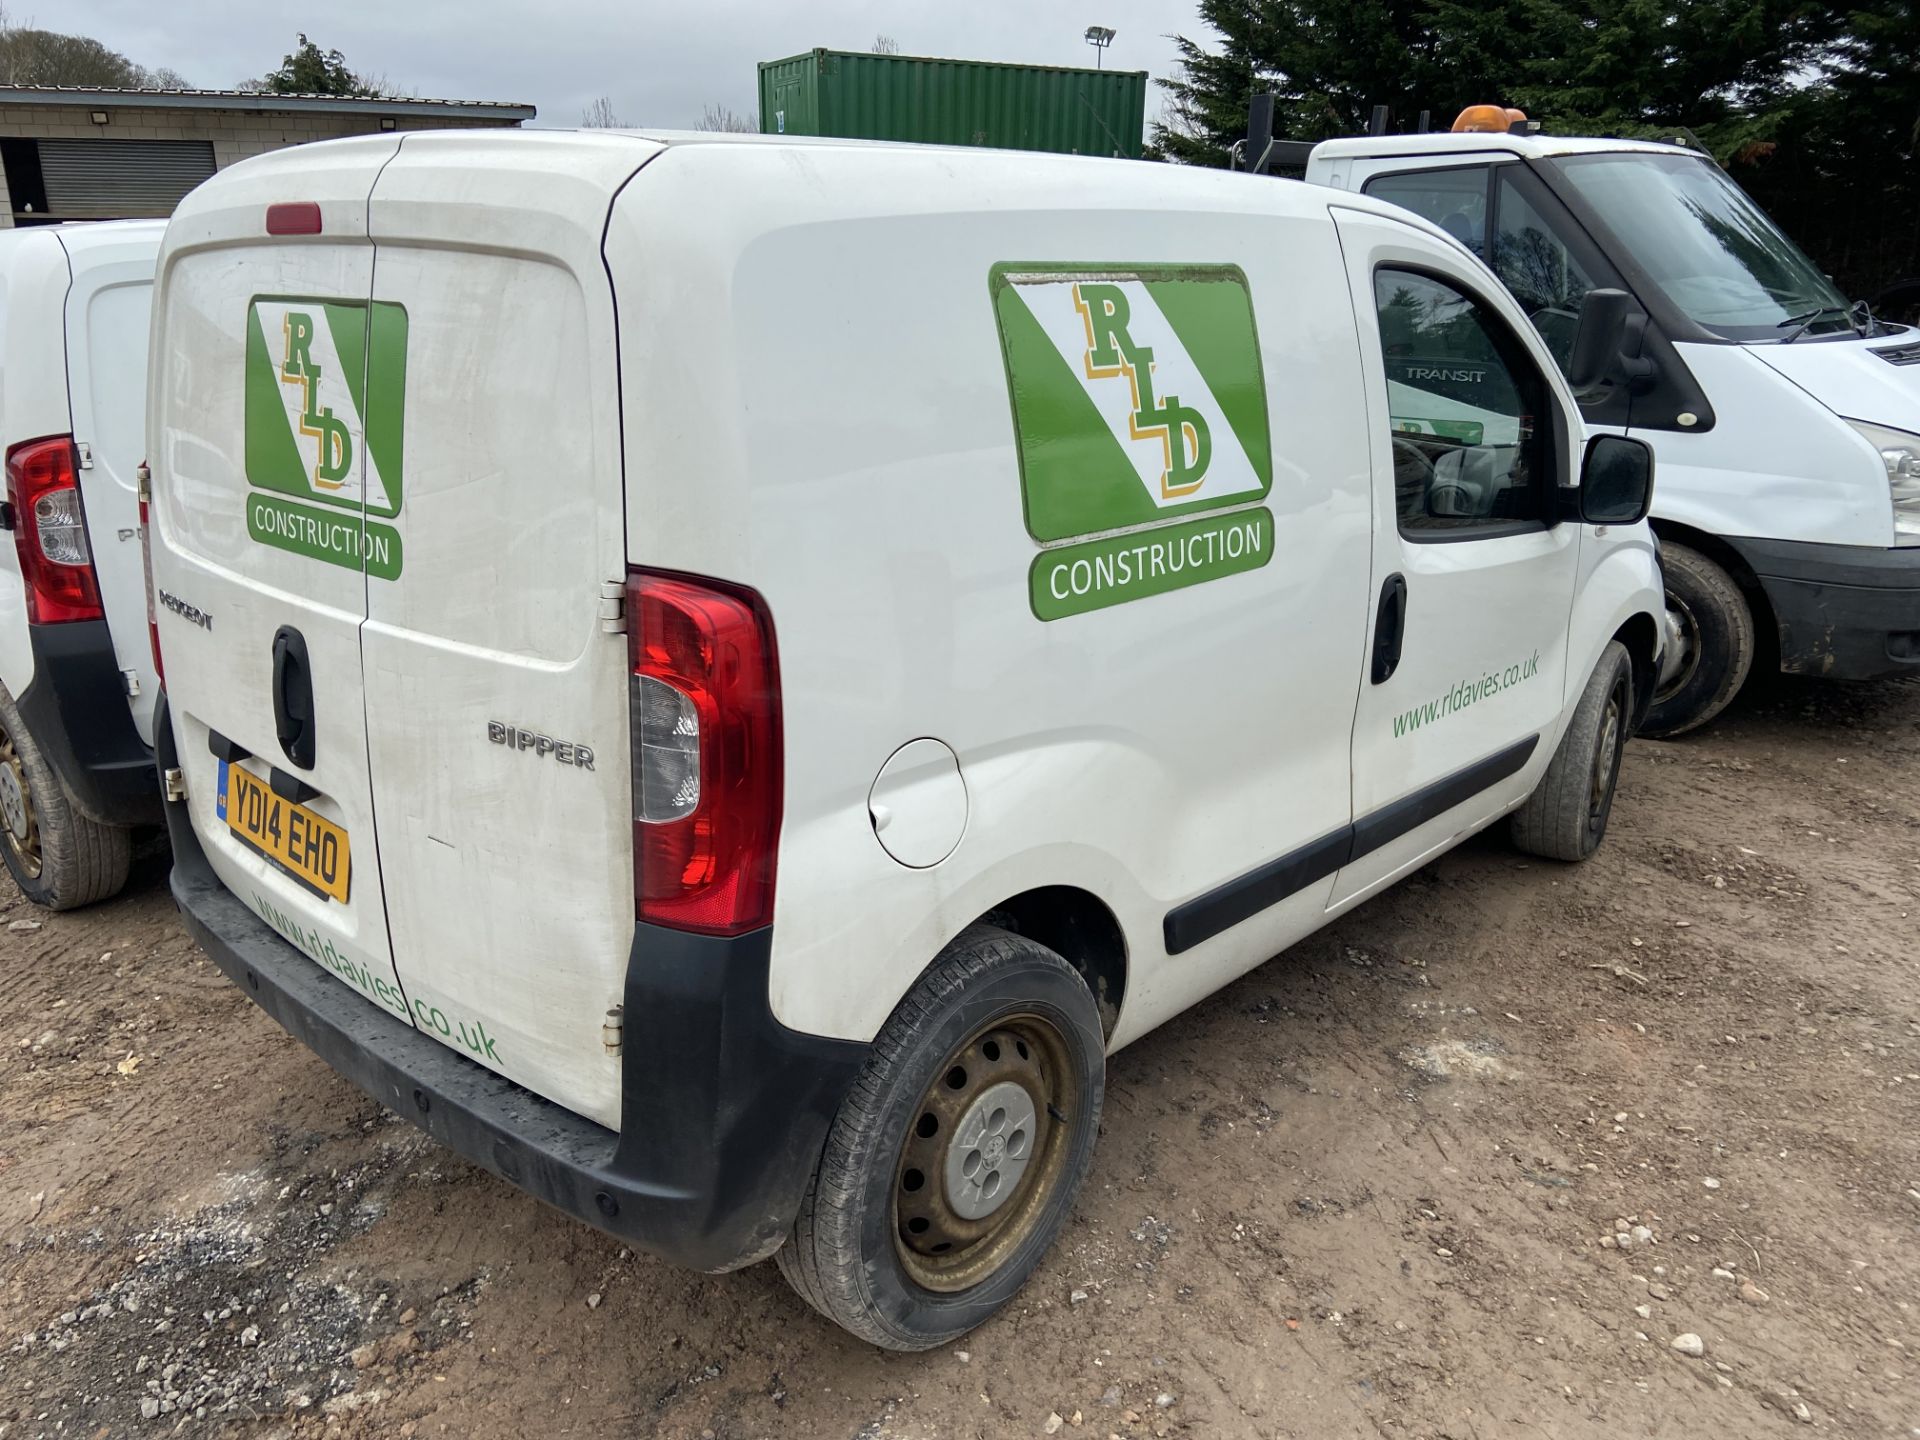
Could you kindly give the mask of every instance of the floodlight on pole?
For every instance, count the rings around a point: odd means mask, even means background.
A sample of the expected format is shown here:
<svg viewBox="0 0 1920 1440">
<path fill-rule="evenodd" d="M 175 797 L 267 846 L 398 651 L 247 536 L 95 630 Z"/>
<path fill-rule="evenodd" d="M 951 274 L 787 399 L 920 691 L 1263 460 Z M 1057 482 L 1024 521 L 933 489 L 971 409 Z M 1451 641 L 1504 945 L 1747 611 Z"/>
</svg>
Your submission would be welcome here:
<svg viewBox="0 0 1920 1440">
<path fill-rule="evenodd" d="M 1096 48 L 1096 69 L 1100 69 L 1104 51 L 1112 43 L 1116 32 L 1112 28 L 1095 25 L 1088 27 L 1085 33 L 1085 42 Z"/>
</svg>

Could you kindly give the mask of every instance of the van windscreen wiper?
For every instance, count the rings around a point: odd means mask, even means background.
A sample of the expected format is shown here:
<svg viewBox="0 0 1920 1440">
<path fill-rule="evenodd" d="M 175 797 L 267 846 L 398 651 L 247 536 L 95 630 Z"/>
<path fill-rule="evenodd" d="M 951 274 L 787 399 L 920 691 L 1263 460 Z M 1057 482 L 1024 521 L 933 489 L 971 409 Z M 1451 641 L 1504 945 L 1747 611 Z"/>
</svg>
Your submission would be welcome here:
<svg viewBox="0 0 1920 1440">
<path fill-rule="evenodd" d="M 1789 344 L 1799 338 L 1814 324 L 1825 317 L 1837 315 L 1847 318 L 1851 326 L 1858 332 L 1858 326 L 1852 307 L 1841 305 L 1825 305 L 1779 321 L 1776 328 L 1797 327 L 1783 337 L 1781 343 Z"/>
</svg>

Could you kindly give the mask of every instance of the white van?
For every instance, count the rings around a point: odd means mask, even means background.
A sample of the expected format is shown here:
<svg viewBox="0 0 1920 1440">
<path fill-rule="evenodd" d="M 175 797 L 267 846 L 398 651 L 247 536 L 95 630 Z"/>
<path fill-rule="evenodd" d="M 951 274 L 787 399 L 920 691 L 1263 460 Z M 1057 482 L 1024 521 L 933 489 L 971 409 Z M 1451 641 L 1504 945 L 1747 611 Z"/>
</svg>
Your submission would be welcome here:
<svg viewBox="0 0 1920 1440">
<path fill-rule="evenodd" d="M 167 685 L 162 750 L 179 903 L 196 938 L 254 999 L 343 1073 L 456 1150 L 577 1217 L 688 1266 L 723 1271 L 772 1255 L 809 1303 L 878 1345 L 921 1349 L 960 1334 L 1009 1300 L 1055 1236 L 1091 1161 L 1107 1055 L 1480 828 L 1509 815 L 1523 847 L 1577 860 L 1603 833 L 1624 738 L 1650 697 L 1662 641 L 1644 445 L 1583 435 L 1570 393 L 1515 302 L 1438 230 L 1384 204 L 1192 171 L 1068 157 L 737 137 L 535 132 L 348 139 L 245 161 L 183 202 L 160 257 L 150 400 L 151 550 Z M 1383 339 L 1454 349 L 1482 380 L 1446 393 L 1388 379 Z"/>
<path fill-rule="evenodd" d="M 1732 701 L 1757 655 L 1790 673 L 1856 680 L 1920 670 L 1920 332 L 1879 321 L 1849 302 L 1708 155 L 1671 144 L 1507 133 L 1443 133 L 1340 139 L 1314 146 L 1305 168 L 1308 181 L 1396 202 L 1438 223 L 1491 264 L 1564 364 L 1583 296 L 1595 287 L 1622 288 L 1636 299 L 1625 347 L 1583 409 L 1589 428 L 1642 437 L 1657 451 L 1661 481 L 1653 513 L 1682 652 L 1649 717 L 1648 734 L 1673 735 L 1705 723 Z"/>
<path fill-rule="evenodd" d="M 152 274 L 164 227 L 158 220 L 0 230 L 0 441 L 7 473 L 0 527 L 14 532 L 0 552 L 0 857 L 27 899 L 60 911 L 117 894 L 128 875 L 132 828 L 163 819 L 151 746 L 157 683 L 152 667 L 136 498 L 136 472 L 144 452 L 146 361 Z"/>
</svg>

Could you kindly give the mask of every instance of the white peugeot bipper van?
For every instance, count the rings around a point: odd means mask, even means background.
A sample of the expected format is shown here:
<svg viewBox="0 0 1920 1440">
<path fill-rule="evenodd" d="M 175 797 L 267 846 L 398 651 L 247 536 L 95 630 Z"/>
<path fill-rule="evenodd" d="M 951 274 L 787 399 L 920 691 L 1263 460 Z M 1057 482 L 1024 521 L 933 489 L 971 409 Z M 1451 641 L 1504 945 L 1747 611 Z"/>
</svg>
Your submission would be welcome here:
<svg viewBox="0 0 1920 1440">
<path fill-rule="evenodd" d="M 152 273 L 164 226 L 156 220 L 37 227 L 0 232 L 0 439 L 7 476 L 0 526 L 14 533 L 0 551 L 0 854 L 25 897 L 51 909 L 67 909 L 115 895 L 126 882 L 132 826 L 160 824 L 162 814 L 151 745 L 157 683 L 152 667 L 137 514 L 136 472 L 144 453 L 145 375 Z"/>
<path fill-rule="evenodd" d="M 161 745 L 179 904 L 195 937 L 249 995 L 344 1074 L 451 1147 L 571 1214 L 682 1264 L 719 1271 L 772 1255 L 809 1303 L 873 1343 L 911 1350 L 958 1336 L 1010 1299 L 1058 1232 L 1092 1159 L 1107 1055 L 1480 828 L 1509 815 L 1522 847 L 1573 860 L 1604 830 L 1624 739 L 1651 696 L 1661 648 L 1646 446 L 1583 436 L 1571 393 L 1511 296 L 1437 229 L 1388 205 L 1197 171 L 1070 157 L 763 138 L 537 132 L 346 139 L 245 161 L 188 196 L 170 225 L 158 272 L 149 422 L 151 565 L 167 684 Z M 1468 389 L 1388 373 L 1409 346 L 1480 373 Z"/>
<path fill-rule="evenodd" d="M 1635 300 L 1624 348 L 1582 403 L 1588 427 L 1645 438 L 1657 451 L 1661 481 L 1653 513 L 1681 652 L 1649 715 L 1648 734 L 1673 735 L 1707 722 L 1733 699 L 1758 654 L 1790 673 L 1856 680 L 1920 670 L 1920 332 L 1880 322 L 1847 300 L 1709 156 L 1671 144 L 1473 131 L 1334 139 L 1313 147 L 1304 174 L 1314 182 L 1395 202 L 1439 224 L 1492 265 L 1564 365 L 1583 296 L 1596 286 L 1626 290 Z M 1431 357 L 1410 355 L 1405 363 L 1430 368 Z"/>
</svg>

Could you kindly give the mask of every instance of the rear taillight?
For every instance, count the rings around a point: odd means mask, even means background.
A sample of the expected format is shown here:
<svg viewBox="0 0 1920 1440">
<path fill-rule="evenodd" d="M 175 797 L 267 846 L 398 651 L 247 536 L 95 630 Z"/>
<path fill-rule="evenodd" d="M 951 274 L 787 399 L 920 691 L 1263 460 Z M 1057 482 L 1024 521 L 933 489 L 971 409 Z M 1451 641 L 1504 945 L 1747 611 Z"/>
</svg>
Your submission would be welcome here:
<svg viewBox="0 0 1920 1440">
<path fill-rule="evenodd" d="M 151 468 L 144 460 L 136 469 L 139 535 L 143 564 L 144 584 L 151 654 L 157 681 L 164 688 L 165 680 L 157 622 L 157 607 L 154 590 L 150 530 Z"/>
<path fill-rule="evenodd" d="M 85 520 L 77 484 L 77 458 L 72 438 L 61 436 L 25 442 L 9 449 L 5 458 L 16 546 L 25 587 L 29 621 L 42 624 L 101 619 L 103 613 L 85 528 Z"/>
<path fill-rule="evenodd" d="M 750 590 L 704 579 L 634 570 L 627 580 L 628 625 L 631 639 L 636 913 L 641 921 L 708 935 L 739 935 L 771 921 L 783 789 L 778 667 L 772 623 L 762 598 Z"/>
</svg>

